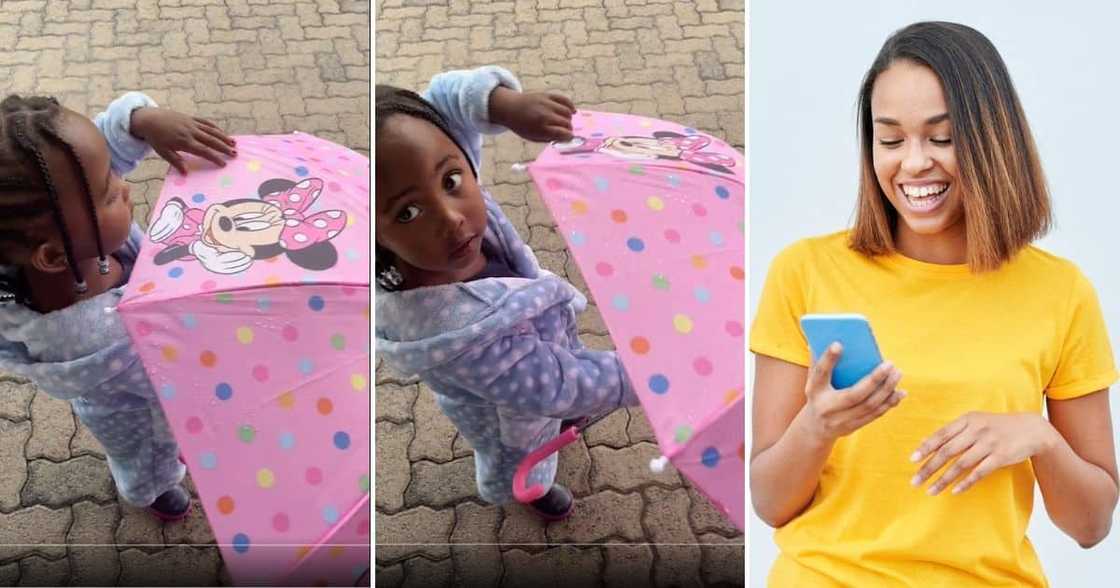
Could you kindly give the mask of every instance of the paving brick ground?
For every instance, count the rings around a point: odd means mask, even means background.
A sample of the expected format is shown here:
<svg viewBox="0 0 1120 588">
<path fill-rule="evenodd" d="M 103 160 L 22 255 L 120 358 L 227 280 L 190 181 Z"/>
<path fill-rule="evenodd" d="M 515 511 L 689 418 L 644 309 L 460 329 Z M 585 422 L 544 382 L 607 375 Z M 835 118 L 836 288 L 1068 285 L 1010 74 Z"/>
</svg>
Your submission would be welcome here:
<svg viewBox="0 0 1120 588">
<path fill-rule="evenodd" d="M 477 499 L 471 452 L 436 406 L 430 391 L 379 366 L 376 395 L 376 578 L 379 586 L 696 586 L 741 585 L 744 571 L 743 537 L 675 472 L 651 475 L 646 464 L 659 453 L 641 410 L 621 411 L 589 430 L 585 443 L 572 444 L 562 453 L 559 480 L 577 493 L 579 510 L 566 522 L 544 526 L 521 508 L 488 506 Z M 504 65 L 519 75 L 527 91 L 553 90 L 569 94 L 580 107 L 660 117 L 711 132 L 742 149 L 744 90 L 743 1 L 676 2 L 648 0 L 526 0 L 495 2 L 382 0 L 376 16 L 376 81 L 420 90 L 439 71 L 490 64 Z M 566 276 L 586 293 L 586 287 L 543 205 L 524 175 L 510 171 L 510 164 L 533 160 L 540 148 L 510 134 L 486 141 L 483 179 L 548 270 Z M 581 318 L 581 335 L 591 347 L 610 348 L 611 341 L 594 307 Z"/>
<path fill-rule="evenodd" d="M 309 132 L 369 154 L 369 1 L 337 0 L 0 0 L 0 93 L 53 94 L 67 107 L 93 115 L 124 91 L 144 90 L 162 105 L 211 118 L 232 133 Z M 100 447 L 72 415 L 68 404 L 48 397 L 32 385 L 0 374 L 0 585 L 216 585 L 229 582 L 209 528 L 199 508 L 186 522 L 162 525 L 144 512 L 119 503 Z M 136 218 L 143 223 L 160 190 L 167 164 L 150 158 L 131 177 Z"/>
</svg>

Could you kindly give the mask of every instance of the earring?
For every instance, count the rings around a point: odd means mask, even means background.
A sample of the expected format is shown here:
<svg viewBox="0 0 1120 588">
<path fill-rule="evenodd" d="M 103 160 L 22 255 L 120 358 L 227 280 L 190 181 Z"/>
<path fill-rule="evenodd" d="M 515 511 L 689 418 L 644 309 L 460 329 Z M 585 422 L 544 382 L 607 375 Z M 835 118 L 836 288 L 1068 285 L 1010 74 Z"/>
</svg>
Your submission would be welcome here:
<svg viewBox="0 0 1120 588">
<path fill-rule="evenodd" d="M 389 266 L 389 268 L 380 272 L 377 279 L 378 283 L 386 290 L 391 290 L 400 286 L 404 281 L 402 276 L 395 266 Z"/>
<path fill-rule="evenodd" d="M 107 258 L 102 257 L 98 259 L 98 269 L 100 275 L 108 275 L 110 268 Z"/>
</svg>

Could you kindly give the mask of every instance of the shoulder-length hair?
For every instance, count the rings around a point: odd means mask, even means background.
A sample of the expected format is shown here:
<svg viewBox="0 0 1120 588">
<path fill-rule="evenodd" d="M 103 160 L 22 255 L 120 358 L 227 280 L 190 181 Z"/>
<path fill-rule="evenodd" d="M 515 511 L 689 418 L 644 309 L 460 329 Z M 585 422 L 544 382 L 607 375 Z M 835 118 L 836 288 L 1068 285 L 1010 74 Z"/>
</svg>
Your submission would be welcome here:
<svg viewBox="0 0 1120 588">
<path fill-rule="evenodd" d="M 862 254 L 875 256 L 895 251 L 893 236 L 899 216 L 882 191 L 874 171 L 871 96 L 877 77 L 898 60 L 906 60 L 928 67 L 939 77 L 947 103 L 959 173 L 957 181 L 963 205 L 966 228 L 968 265 L 976 272 L 997 269 L 1021 249 L 1048 232 L 1052 222 L 1050 197 L 1033 138 L 1006 66 L 993 44 L 982 33 L 963 25 L 945 22 L 922 22 L 905 27 L 888 38 L 864 78 L 858 101 L 858 131 L 861 149 L 860 187 L 855 223 L 849 245 Z"/>
</svg>

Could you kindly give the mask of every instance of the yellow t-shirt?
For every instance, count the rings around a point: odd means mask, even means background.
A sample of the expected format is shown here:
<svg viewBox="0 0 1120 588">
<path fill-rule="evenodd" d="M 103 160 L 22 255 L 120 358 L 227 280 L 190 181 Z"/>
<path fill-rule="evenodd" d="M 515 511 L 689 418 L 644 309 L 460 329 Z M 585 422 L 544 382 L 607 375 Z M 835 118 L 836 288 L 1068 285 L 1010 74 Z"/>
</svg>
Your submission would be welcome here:
<svg viewBox="0 0 1120 588">
<path fill-rule="evenodd" d="M 1065 400 L 1109 387 L 1118 377 L 1099 304 L 1091 284 L 1073 264 L 1034 247 L 1027 247 L 997 271 L 973 275 L 966 265 L 931 265 L 896 254 L 870 258 L 848 248 L 848 231 L 799 241 L 777 255 L 770 268 L 751 332 L 751 351 L 808 367 L 811 357 L 798 320 L 805 313 L 860 313 L 868 317 L 884 358 L 899 366 L 907 398 L 881 418 L 837 441 L 824 467 L 817 492 L 808 509 L 774 534 L 781 553 L 769 576 L 770 587 L 869 586 L 957 587 L 966 586 L 1047 586 L 1041 565 L 1026 534 L 1032 507 L 1035 480 L 1029 460 L 993 473 L 962 494 L 930 496 L 909 483 L 919 468 L 908 457 L 928 435 L 967 412 L 1042 412 L 1044 396 Z"/>
</svg>

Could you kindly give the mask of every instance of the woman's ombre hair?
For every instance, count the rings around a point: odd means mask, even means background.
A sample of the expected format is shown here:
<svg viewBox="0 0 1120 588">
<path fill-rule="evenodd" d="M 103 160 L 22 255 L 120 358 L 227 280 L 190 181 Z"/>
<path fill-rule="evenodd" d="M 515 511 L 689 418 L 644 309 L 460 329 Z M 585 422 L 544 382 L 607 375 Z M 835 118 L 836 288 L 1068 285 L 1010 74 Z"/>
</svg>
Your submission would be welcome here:
<svg viewBox="0 0 1120 588">
<path fill-rule="evenodd" d="M 963 25 L 945 22 L 921 22 L 900 29 L 886 41 L 866 75 L 860 91 L 858 107 L 858 130 L 861 152 L 859 197 L 850 245 L 855 251 L 872 256 L 894 252 L 894 232 L 900 217 L 881 190 L 874 170 L 871 95 L 878 76 L 900 59 L 928 67 L 938 76 L 947 102 L 955 154 L 959 171 L 957 181 L 966 223 L 967 261 L 973 272 L 995 270 L 1024 247 L 1050 230 L 1052 219 L 1048 189 L 1028 123 L 1006 67 L 994 45 L 982 33 Z"/>
</svg>

